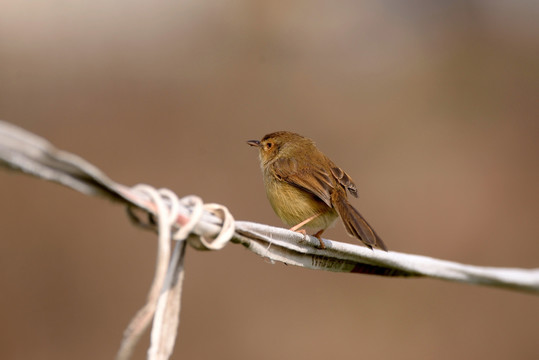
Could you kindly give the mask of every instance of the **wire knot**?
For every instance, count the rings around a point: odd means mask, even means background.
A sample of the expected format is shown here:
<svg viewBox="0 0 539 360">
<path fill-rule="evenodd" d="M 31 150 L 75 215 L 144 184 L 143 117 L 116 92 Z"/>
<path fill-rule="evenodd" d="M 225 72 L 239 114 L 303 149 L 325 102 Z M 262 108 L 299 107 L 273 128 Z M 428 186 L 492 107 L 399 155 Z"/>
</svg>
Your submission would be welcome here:
<svg viewBox="0 0 539 360">
<path fill-rule="evenodd" d="M 197 250 L 220 250 L 228 243 L 235 233 L 235 220 L 229 211 L 225 206 L 212 203 L 204 204 L 200 196 L 190 195 L 179 199 L 176 194 L 168 189 L 161 189 L 157 190 L 150 186 L 142 184 L 134 187 L 133 190 L 144 193 L 150 200 L 146 207 L 151 210 L 147 221 L 142 220 L 139 216 L 134 213 L 134 208 L 128 207 L 128 213 L 130 217 L 138 226 L 155 229 L 159 232 L 168 232 L 172 240 L 181 241 L 187 239 L 189 244 Z M 206 210 L 222 220 L 219 231 L 216 236 L 205 227 L 199 226 Z M 190 216 L 183 216 L 186 211 Z"/>
<path fill-rule="evenodd" d="M 233 217 L 229 211 L 225 206 L 218 204 L 211 203 L 207 204 L 203 204 L 201 208 L 213 214 L 222 220 L 222 223 L 220 231 L 215 238 L 209 238 L 202 234 L 198 236 L 190 236 L 188 239 L 189 244 L 197 250 L 220 250 L 228 243 L 233 236 L 235 231 L 235 222 Z"/>
<path fill-rule="evenodd" d="M 152 344 L 148 352 L 148 359 L 167 358 L 172 353 L 179 317 L 181 286 L 183 279 L 183 261 L 186 243 L 200 250 L 218 250 L 224 247 L 234 234 L 235 230 L 235 221 L 226 207 L 216 204 L 204 204 L 198 196 L 188 196 L 180 199 L 171 191 L 167 189 L 156 189 L 150 186 L 142 184 L 134 187 L 130 190 L 138 194 L 143 200 L 139 206 L 149 214 L 148 220 L 144 221 L 135 213 L 135 207 L 128 207 L 128 215 L 136 225 L 158 231 L 158 240 L 156 270 L 146 304 L 139 310 L 126 329 L 122 343 L 116 359 L 121 360 L 128 359 L 138 340 L 153 317 L 153 322 L 151 338 Z M 222 219 L 222 225 L 218 225 L 213 222 L 201 221 L 204 216 L 204 209 Z M 171 240 L 175 240 L 176 244 L 171 252 Z M 217 233 L 214 239 L 208 241 L 207 236 L 213 236 Z"/>
</svg>

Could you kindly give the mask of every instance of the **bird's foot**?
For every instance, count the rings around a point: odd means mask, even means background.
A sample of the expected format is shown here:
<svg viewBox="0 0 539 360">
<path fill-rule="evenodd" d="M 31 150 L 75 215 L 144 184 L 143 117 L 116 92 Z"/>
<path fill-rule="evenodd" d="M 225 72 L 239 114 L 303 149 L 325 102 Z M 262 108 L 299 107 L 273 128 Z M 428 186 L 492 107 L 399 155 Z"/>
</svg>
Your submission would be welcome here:
<svg viewBox="0 0 539 360">
<path fill-rule="evenodd" d="M 312 235 L 315 237 L 320 241 L 320 249 L 324 249 L 326 248 L 322 238 L 321 236 L 324 231 L 324 229 L 321 230 L 314 234 Z"/>
<path fill-rule="evenodd" d="M 319 248 L 324 249 L 325 249 L 325 246 L 323 241 L 320 235 L 323 231 L 323 229 L 315 234 L 312 235 L 317 238 L 320 242 L 320 244 Z M 301 234 L 307 239 L 307 233 L 305 229 L 296 229 L 292 228 L 288 230 L 290 230 Z"/>
</svg>

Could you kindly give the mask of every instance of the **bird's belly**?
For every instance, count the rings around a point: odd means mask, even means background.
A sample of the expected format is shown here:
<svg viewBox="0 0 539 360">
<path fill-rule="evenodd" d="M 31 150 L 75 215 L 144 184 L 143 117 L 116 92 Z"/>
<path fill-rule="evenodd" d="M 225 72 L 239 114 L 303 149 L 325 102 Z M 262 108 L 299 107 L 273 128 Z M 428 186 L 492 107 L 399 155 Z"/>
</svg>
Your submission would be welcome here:
<svg viewBox="0 0 539 360">
<path fill-rule="evenodd" d="M 266 190 L 267 196 L 274 211 L 281 219 L 284 222 L 290 226 L 294 226 L 307 219 L 317 214 L 321 214 L 303 227 L 318 230 L 327 228 L 332 225 L 338 216 L 335 210 L 314 195 L 308 192 L 282 181 L 273 181 L 269 184 L 266 184 Z"/>
</svg>

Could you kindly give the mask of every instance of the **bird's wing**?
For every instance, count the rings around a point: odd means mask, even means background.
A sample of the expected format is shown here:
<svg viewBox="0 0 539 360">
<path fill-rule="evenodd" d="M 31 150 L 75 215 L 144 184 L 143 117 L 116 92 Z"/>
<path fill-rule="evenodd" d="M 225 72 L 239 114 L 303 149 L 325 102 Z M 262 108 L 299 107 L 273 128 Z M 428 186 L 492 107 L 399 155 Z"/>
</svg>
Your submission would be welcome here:
<svg viewBox="0 0 539 360">
<path fill-rule="evenodd" d="M 280 157 L 270 165 L 270 170 L 276 178 L 313 194 L 326 203 L 327 205 L 331 207 L 331 193 L 334 186 L 334 182 L 331 177 L 332 175 L 325 168 L 313 166 L 312 163 L 307 166 L 303 165 L 296 159 L 294 158 Z"/>
<path fill-rule="evenodd" d="M 355 197 L 357 198 L 358 196 L 356 185 L 354 183 L 351 177 L 345 172 L 340 168 L 333 164 L 332 163 L 330 169 L 332 174 L 338 182 L 340 184 L 346 189 Z"/>
</svg>

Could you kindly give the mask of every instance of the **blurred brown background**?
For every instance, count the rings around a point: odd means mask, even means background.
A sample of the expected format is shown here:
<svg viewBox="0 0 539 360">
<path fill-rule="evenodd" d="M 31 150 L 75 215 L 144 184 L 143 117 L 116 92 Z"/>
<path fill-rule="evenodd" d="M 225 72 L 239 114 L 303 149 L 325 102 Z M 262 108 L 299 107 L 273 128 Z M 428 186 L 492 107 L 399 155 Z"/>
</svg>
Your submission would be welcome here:
<svg viewBox="0 0 539 360">
<path fill-rule="evenodd" d="M 354 202 L 392 249 L 480 265 L 520 267 L 539 267 L 539 125 L 537 99 L 539 87 L 539 6 L 533 1 L 243 1 L 114 1 L 56 1 L 38 2 L 6 0 L 0 12 L 0 118 L 18 124 L 91 161 L 117 181 L 127 184 L 143 182 L 227 205 L 236 218 L 282 226 L 265 199 L 256 151 L 244 143 L 274 130 L 292 130 L 315 139 L 320 148 L 351 175 L 359 186 L 360 199 Z M 539 359 L 539 297 L 522 293 L 422 279 L 410 280 L 318 272 L 271 263 L 231 244 L 220 252 L 202 253 L 189 249 L 180 328 L 174 359 L 323 359 L 327 358 L 388 359 Z M 154 269 L 155 236 L 131 227 L 122 207 L 33 178 L 0 171 L 0 359 L 111 359 L 116 353 L 125 325 L 144 301 Z M 326 233 L 328 238 L 353 242 L 339 224 Z M 135 358 L 145 358 L 146 339 Z"/>
</svg>

